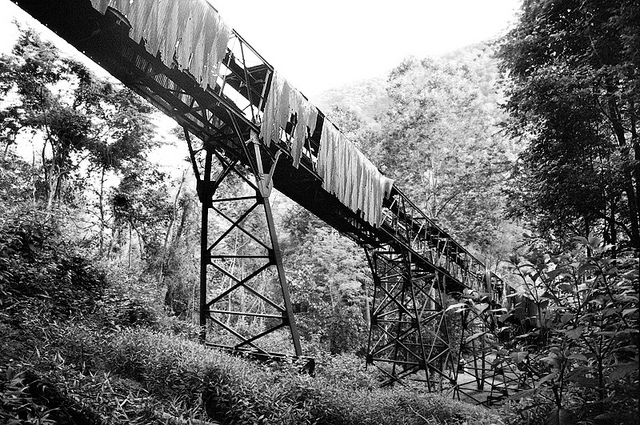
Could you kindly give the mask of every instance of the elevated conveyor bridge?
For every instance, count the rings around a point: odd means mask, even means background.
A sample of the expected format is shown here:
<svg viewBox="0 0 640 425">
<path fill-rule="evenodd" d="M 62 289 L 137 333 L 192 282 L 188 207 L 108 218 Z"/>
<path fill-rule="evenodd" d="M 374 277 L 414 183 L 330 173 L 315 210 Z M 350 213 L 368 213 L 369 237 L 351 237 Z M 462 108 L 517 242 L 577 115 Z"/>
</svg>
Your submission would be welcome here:
<svg viewBox="0 0 640 425">
<path fill-rule="evenodd" d="M 226 26 L 215 9 L 203 0 L 14 0 L 18 5 L 183 127 L 202 203 L 200 318 L 202 342 L 265 357 L 274 356 L 273 349 L 260 344 L 275 332 L 287 331 L 292 347 L 278 347 L 277 352 L 298 356 L 303 355 L 271 211 L 270 194 L 273 187 L 364 248 L 374 279 L 367 361 L 388 376 L 388 383 L 411 377 L 425 381 L 431 390 L 453 391 L 454 396 L 485 402 L 515 389 L 512 377 L 501 368 L 501 377 L 496 374 L 498 359 L 485 356 L 485 337 L 493 325 L 475 309 L 447 310 L 450 300 L 481 294 L 495 305 L 500 304 L 503 288 L 499 278 L 485 272 L 485 266 L 421 211 L 404 193 L 376 170 L 302 94 L 292 87 L 235 31 Z M 240 193 L 220 189 L 229 177 L 245 183 L 250 190 Z M 247 240 L 242 249 L 229 249 L 231 236 L 239 233 Z M 254 301 L 238 306 L 231 298 L 240 291 Z M 277 282 L 281 291 L 274 293 L 265 283 L 264 272 Z M 237 326 L 247 321 L 238 318 L 259 319 L 260 327 Z M 226 230 L 214 236 L 214 223 L 227 222 Z M 259 231 L 246 223 L 258 217 L 263 221 Z M 220 332 L 226 332 L 234 342 L 214 338 Z M 481 391 L 489 391 L 489 396 L 477 396 Z"/>
</svg>

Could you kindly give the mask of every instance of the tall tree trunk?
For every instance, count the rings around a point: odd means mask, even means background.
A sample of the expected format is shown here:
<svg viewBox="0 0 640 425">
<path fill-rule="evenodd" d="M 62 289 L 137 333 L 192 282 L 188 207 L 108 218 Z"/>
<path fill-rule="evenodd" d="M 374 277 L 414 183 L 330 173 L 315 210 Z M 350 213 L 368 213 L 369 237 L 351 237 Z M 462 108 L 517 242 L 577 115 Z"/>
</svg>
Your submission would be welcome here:
<svg viewBox="0 0 640 425">
<path fill-rule="evenodd" d="M 53 182 L 53 177 L 56 166 L 56 150 L 52 138 L 48 122 L 48 116 L 47 111 L 44 106 L 44 100 L 40 105 L 44 122 L 45 138 L 41 152 L 41 157 L 44 174 L 44 180 L 48 187 L 49 192 L 47 198 L 47 211 L 50 211 L 52 207 L 55 194 Z M 52 161 L 50 171 L 46 164 L 46 148 L 48 142 L 50 144 L 52 153 Z M 40 87 L 40 95 L 41 99 L 45 99 L 44 92 L 44 88 Z"/>
<path fill-rule="evenodd" d="M 640 248 L 640 226 L 638 197 L 638 183 L 637 179 L 640 175 L 639 167 L 636 164 L 634 171 L 628 170 L 623 170 L 624 184 L 624 190 L 627 195 L 627 199 L 629 215 L 629 219 L 632 236 L 631 241 L 633 247 Z M 634 131 L 631 136 L 631 140 L 632 146 L 629 146 L 625 135 L 625 131 L 617 104 L 612 97 L 609 101 L 609 114 L 611 122 L 618 144 L 620 150 L 625 154 L 633 152 L 636 160 L 640 157 L 640 147 L 637 142 L 637 133 Z M 636 178 L 636 183 L 634 186 L 634 174 Z"/>
<path fill-rule="evenodd" d="M 627 195 L 628 203 L 630 227 L 632 235 L 632 246 L 635 248 L 640 248 L 640 225 L 638 215 L 637 203 L 638 197 L 636 196 L 635 189 L 632 179 L 632 172 L 625 172 L 625 191 Z"/>
<path fill-rule="evenodd" d="M 53 169 L 54 167 L 53 165 L 48 173 L 48 182 L 47 180 L 48 185 L 47 208 L 46 206 L 47 211 L 51 211 L 53 207 L 53 204 L 56 198 L 56 194 L 58 193 L 58 185 L 59 179 Z"/>
<path fill-rule="evenodd" d="M 640 166 L 638 163 L 640 160 L 640 138 L 637 131 L 636 118 L 632 113 L 631 116 L 631 144 L 634 155 L 635 165 L 633 171 L 633 179 L 635 179 L 635 203 L 636 207 L 635 212 L 636 222 L 636 242 L 635 247 L 640 249 L 640 232 L 638 229 L 640 226 Z M 635 111 L 635 105 L 632 101 L 630 110 Z M 631 184 L 631 190 L 634 190 L 633 184 Z"/>
<path fill-rule="evenodd" d="M 609 243 L 613 245 L 612 252 L 612 257 L 616 259 L 617 253 L 617 230 L 615 221 L 616 211 L 616 204 L 615 199 L 612 199 L 611 202 L 610 214 L 611 220 L 610 237 L 610 241 Z"/>
<path fill-rule="evenodd" d="M 131 269 L 132 265 L 132 227 L 133 226 L 129 225 L 129 237 L 128 256 L 128 268 Z"/>
<path fill-rule="evenodd" d="M 179 212 L 178 209 L 178 203 L 186 177 L 186 171 L 183 171 L 182 177 L 173 202 L 172 213 L 167 228 L 163 245 L 162 253 L 163 257 L 160 263 L 158 278 L 158 282 L 161 284 L 165 276 L 165 270 L 174 250 L 173 245 L 178 242 L 180 235 L 178 232 L 170 244 L 172 230 Z M 184 222 L 184 212 L 182 219 Z"/>
<path fill-rule="evenodd" d="M 591 233 L 591 226 L 589 218 L 585 217 L 584 216 L 585 232 L 585 236 L 590 239 Z M 592 250 L 591 246 L 588 245 L 586 248 L 587 252 L 587 256 L 590 257 L 592 256 Z"/>
<path fill-rule="evenodd" d="M 2 162 L 4 162 L 8 153 L 9 145 L 10 147 L 11 143 L 8 139 L 6 142 L 6 143 L 2 158 Z"/>
<path fill-rule="evenodd" d="M 104 197 L 105 169 L 104 165 L 101 170 L 101 174 L 99 192 L 99 210 L 100 222 L 99 245 L 99 256 L 102 257 L 104 253 L 104 244 L 105 222 Z"/>
</svg>

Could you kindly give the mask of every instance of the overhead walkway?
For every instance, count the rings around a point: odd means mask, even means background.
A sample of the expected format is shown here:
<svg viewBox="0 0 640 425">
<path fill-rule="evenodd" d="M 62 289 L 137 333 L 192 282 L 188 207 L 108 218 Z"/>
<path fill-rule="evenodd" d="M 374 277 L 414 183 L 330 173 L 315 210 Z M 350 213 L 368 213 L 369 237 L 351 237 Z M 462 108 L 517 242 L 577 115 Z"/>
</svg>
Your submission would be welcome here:
<svg viewBox="0 0 640 425">
<path fill-rule="evenodd" d="M 470 346 L 484 340 L 486 324 L 478 315 L 460 314 L 446 309 L 452 301 L 488 295 L 498 304 L 503 290 L 501 281 L 485 271 L 485 266 L 431 219 L 362 155 L 317 108 L 312 105 L 234 30 L 226 26 L 216 10 L 203 0 L 14 0 L 18 5 L 182 126 L 203 206 L 201 251 L 200 312 L 203 342 L 268 357 L 273 355 L 274 348 L 260 344 L 275 333 L 287 329 L 292 347 L 276 347 L 275 352 L 303 356 L 271 211 L 270 194 L 273 187 L 364 248 L 375 280 L 367 360 L 388 375 L 390 383 L 408 377 L 422 379 L 433 390 L 451 391 L 458 398 L 469 382 L 468 375 L 464 385 L 457 383 L 463 355 L 477 360 L 484 352 L 465 354 Z M 231 177 L 248 185 L 250 192 L 230 193 L 221 187 Z M 279 283 L 280 293 L 272 293 L 261 276 L 268 271 Z M 248 241 L 242 249 L 231 249 L 229 238 L 238 233 Z M 261 328 L 239 328 L 240 317 L 260 320 Z M 485 384 L 486 370 L 482 368 L 482 376 L 474 376 L 475 392 Z M 262 231 L 247 223 L 257 214 L 263 221 Z M 227 229 L 213 236 L 213 223 L 227 222 Z M 235 342 L 217 338 L 214 328 L 226 332 Z M 240 292 L 253 300 L 240 305 L 234 295 Z"/>
</svg>

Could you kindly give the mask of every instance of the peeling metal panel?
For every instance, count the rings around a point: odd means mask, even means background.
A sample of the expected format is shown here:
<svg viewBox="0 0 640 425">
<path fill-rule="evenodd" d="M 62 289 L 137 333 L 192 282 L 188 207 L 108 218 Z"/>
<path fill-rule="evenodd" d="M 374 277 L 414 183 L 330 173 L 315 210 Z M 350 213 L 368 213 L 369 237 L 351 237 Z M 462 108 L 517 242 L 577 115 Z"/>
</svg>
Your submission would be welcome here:
<svg viewBox="0 0 640 425">
<path fill-rule="evenodd" d="M 303 148 L 308 137 L 314 133 L 317 121 L 318 113 L 317 108 L 310 104 L 298 90 L 292 90 L 291 101 L 292 109 L 297 113 L 297 122 L 296 129 L 292 143 L 291 150 L 292 159 L 294 168 L 298 168 Z"/>
<path fill-rule="evenodd" d="M 389 196 L 394 181 L 386 177 L 369 161 L 359 149 L 344 137 L 333 125 L 326 123 L 323 127 L 318 155 L 318 172 L 323 179 L 323 188 L 334 195 L 345 205 L 355 212 L 359 210 L 366 221 L 375 226 L 380 226 L 382 219 L 382 209 L 383 199 Z"/>
<path fill-rule="evenodd" d="M 273 75 L 269 92 L 264 112 L 263 120 L 260 131 L 260 137 L 268 147 L 272 141 L 280 141 L 281 137 L 280 135 L 281 129 L 285 128 L 290 118 L 291 113 L 290 102 L 290 94 L 293 88 L 276 70 Z"/>
<path fill-rule="evenodd" d="M 260 135 L 268 147 L 272 141 L 279 141 L 282 129 L 286 128 L 294 114 L 296 118 L 296 123 L 291 142 L 290 152 L 292 159 L 293 167 L 298 168 L 306 140 L 314 133 L 318 116 L 318 109 L 314 106 L 296 89 L 289 84 L 278 72 L 274 70 L 263 118 Z"/>
<path fill-rule="evenodd" d="M 382 206 L 384 197 L 390 194 L 393 181 L 382 175 L 370 161 L 327 120 L 324 120 L 321 136 L 317 167 L 319 175 L 323 178 L 323 188 L 334 195 L 354 212 L 360 211 L 366 221 L 375 226 L 379 226 L 382 219 Z M 318 110 L 306 100 L 303 95 L 290 85 L 276 70 L 273 76 L 265 108 L 260 136 L 268 147 L 274 141 L 280 142 L 283 131 L 291 121 L 292 114 L 296 114 L 297 122 L 291 142 L 291 153 L 293 166 L 297 168 L 299 164 L 303 147 L 309 131 L 314 132 L 318 114 Z"/>
<path fill-rule="evenodd" d="M 110 0 L 91 0 L 92 6 L 97 10 L 103 14 L 105 14 L 107 7 L 113 2 Z"/>
<path fill-rule="evenodd" d="M 206 90 L 208 84 L 213 85 L 219 72 L 220 64 L 225 55 L 231 29 L 224 23 L 215 9 L 204 0 L 91 0 L 92 7 L 104 14 L 110 8 L 118 12 L 127 19 L 131 27 L 130 37 L 137 42 L 143 41 L 148 52 L 155 56 L 159 53 L 164 64 L 172 68 L 176 63 L 179 69 L 188 71 Z"/>
<path fill-rule="evenodd" d="M 152 52 L 160 52 L 162 60 L 166 64 L 167 60 L 164 59 L 171 56 L 167 56 L 170 49 L 168 46 L 175 48 L 175 34 L 169 38 L 167 29 L 171 20 L 174 15 L 174 11 L 178 8 L 179 2 L 172 0 L 158 0 L 158 17 L 156 21 L 156 25 L 157 43 L 151 40 L 149 47 Z"/>
</svg>

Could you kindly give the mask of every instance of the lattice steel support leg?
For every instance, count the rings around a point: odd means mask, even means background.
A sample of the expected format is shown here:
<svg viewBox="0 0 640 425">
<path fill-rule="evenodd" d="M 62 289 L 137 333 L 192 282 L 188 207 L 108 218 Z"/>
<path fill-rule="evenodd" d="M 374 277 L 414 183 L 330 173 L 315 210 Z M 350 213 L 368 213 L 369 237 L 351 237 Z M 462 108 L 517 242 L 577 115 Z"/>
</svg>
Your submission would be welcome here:
<svg viewBox="0 0 640 425">
<path fill-rule="evenodd" d="M 206 339 L 207 311 L 207 271 L 208 265 L 211 260 L 208 248 L 208 234 L 209 210 L 211 207 L 211 198 L 213 195 L 209 193 L 210 189 L 211 172 L 212 164 L 212 153 L 206 151 L 205 167 L 203 181 L 199 176 L 197 181 L 198 187 L 198 193 L 201 204 L 201 228 L 200 251 L 200 268 L 199 291 L 199 321 L 200 333 L 199 338 L 201 343 L 205 343 Z"/>
<path fill-rule="evenodd" d="M 280 249 L 270 204 L 268 197 L 263 197 L 263 204 L 267 220 L 272 247 L 271 253 L 273 264 L 277 269 L 281 289 L 286 313 L 283 317 L 286 323 L 284 324 L 289 326 L 296 356 L 301 356 L 302 352 L 299 335 L 293 311 L 290 295 L 290 290 L 287 282 Z"/>
<path fill-rule="evenodd" d="M 511 393 L 520 389 L 520 372 L 514 360 L 500 350 L 492 350 L 491 340 L 498 340 L 496 316 L 500 314 L 501 306 L 498 302 L 490 297 L 490 286 L 469 291 L 462 296 L 460 314 L 462 329 L 460 346 L 468 360 L 464 377 L 456 386 L 457 398 L 479 404 L 490 405 L 505 398 Z"/>
<path fill-rule="evenodd" d="M 386 247 L 385 249 L 367 249 L 367 255 L 374 279 L 374 294 L 371 312 L 371 324 L 368 347 L 367 362 L 375 365 L 384 373 L 388 375 L 387 385 L 406 378 L 425 382 L 429 389 L 436 390 L 436 377 L 441 382 L 443 378 L 451 383 L 457 372 L 447 327 L 448 323 L 443 296 L 444 286 L 436 272 L 425 272 L 421 266 L 416 264 L 411 253 L 401 248 Z"/>
<path fill-rule="evenodd" d="M 286 355 L 302 356 L 302 350 L 294 316 L 270 203 L 271 188 L 268 176 L 263 173 L 259 147 L 255 146 L 255 151 L 247 149 L 246 156 L 252 155 L 255 167 L 239 166 L 238 160 L 231 160 L 217 153 L 214 143 L 206 144 L 196 152 L 189 134 L 185 131 L 198 181 L 198 193 L 202 203 L 199 318 L 201 343 L 244 352 L 265 358 Z M 293 352 L 277 347 L 277 352 L 259 344 L 264 338 L 283 328 L 289 328 Z M 225 186 L 226 194 L 218 194 L 221 184 L 232 176 L 236 177 L 235 182 L 242 182 L 245 189 L 242 193 L 229 193 L 230 189 Z M 229 339 L 212 342 L 206 332 L 212 325 L 222 329 Z M 214 222 L 219 236 L 213 241 L 210 209 L 219 219 Z M 271 282 L 276 283 L 281 291 L 275 291 Z M 221 165 L 214 170 L 214 159 Z M 212 278 L 216 280 L 216 285 L 210 286 Z M 222 222 L 227 223 L 227 227 L 221 227 Z"/>
</svg>

